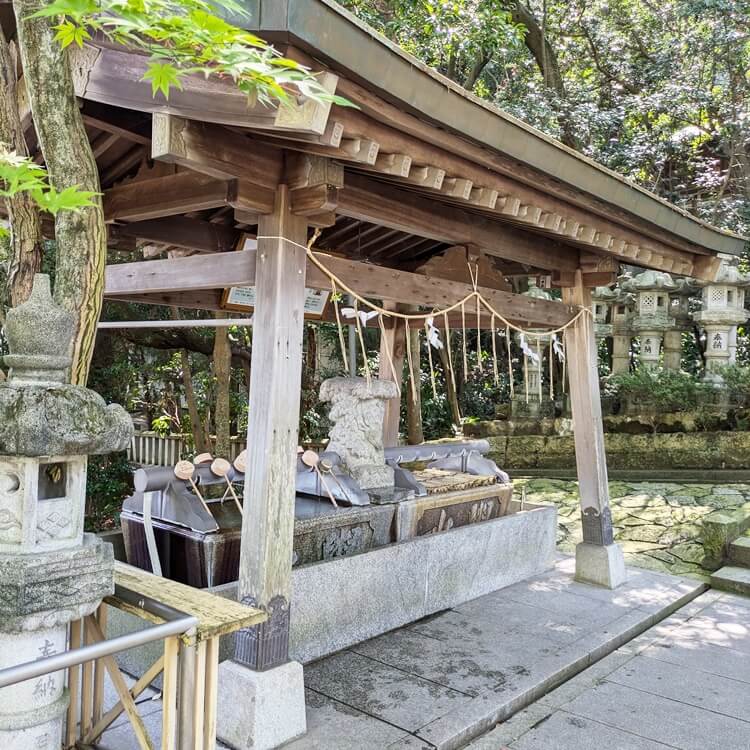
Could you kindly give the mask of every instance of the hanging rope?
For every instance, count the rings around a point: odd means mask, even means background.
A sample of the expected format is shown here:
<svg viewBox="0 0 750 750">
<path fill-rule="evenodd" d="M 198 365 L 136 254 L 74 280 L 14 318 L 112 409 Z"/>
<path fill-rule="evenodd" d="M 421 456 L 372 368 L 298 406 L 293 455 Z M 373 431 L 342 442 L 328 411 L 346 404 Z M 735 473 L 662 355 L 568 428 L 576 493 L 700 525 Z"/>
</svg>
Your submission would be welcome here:
<svg viewBox="0 0 750 750">
<path fill-rule="evenodd" d="M 354 314 L 356 329 L 362 352 L 363 361 L 363 365 L 365 373 L 365 377 L 369 389 L 371 382 L 371 376 L 369 364 L 367 356 L 367 352 L 364 340 L 362 328 L 362 321 L 358 306 L 357 299 L 354 302 Z"/>
<path fill-rule="evenodd" d="M 514 376 L 512 364 L 512 356 L 510 334 L 510 328 L 506 324 L 506 329 L 505 333 L 506 341 L 507 354 L 509 378 L 510 398 L 514 399 Z"/>
<path fill-rule="evenodd" d="M 344 365 L 344 370 L 348 372 L 349 370 L 347 351 L 344 338 L 343 329 L 340 317 L 339 303 L 338 301 L 340 296 L 337 290 L 335 281 L 332 281 L 332 294 L 334 306 L 336 321 L 338 329 L 338 334 L 342 357 Z"/>
<path fill-rule="evenodd" d="M 537 338 L 538 380 L 538 397 L 539 403 L 541 406 L 542 398 L 542 384 L 543 362 L 541 348 L 541 338 L 539 335 Z"/>
<path fill-rule="evenodd" d="M 462 331 L 462 340 L 463 362 L 463 368 L 464 382 L 468 382 L 468 366 L 467 343 L 465 312 L 465 305 L 463 302 L 461 305 Z"/>
<path fill-rule="evenodd" d="M 436 385 L 436 380 L 432 352 L 432 345 L 430 339 L 429 321 L 425 321 L 426 346 L 428 351 L 428 358 L 430 370 L 430 374 L 433 396 L 436 400 L 438 396 Z"/>
<path fill-rule="evenodd" d="M 281 236 L 257 236 L 257 240 L 281 240 L 306 250 L 308 258 L 337 288 L 349 294 L 356 300 L 370 310 L 378 312 L 386 317 L 407 320 L 416 320 L 423 321 L 425 318 L 451 312 L 462 307 L 473 298 L 478 298 L 482 305 L 488 312 L 493 313 L 508 329 L 534 336 L 536 332 L 525 329 L 511 322 L 500 312 L 478 291 L 473 291 L 460 300 L 442 309 L 429 313 L 408 314 L 386 309 L 369 301 L 350 287 L 334 273 L 328 269 L 312 250 L 311 245 L 315 237 L 305 246 Z M 544 332 L 548 334 L 557 333 L 564 331 L 574 325 L 581 316 L 593 314 L 587 307 L 581 307 L 575 315 L 562 326 Z"/>
<path fill-rule="evenodd" d="M 386 354 L 393 381 L 397 386 L 400 398 L 401 393 L 401 389 L 398 383 L 399 379 L 397 375 L 393 359 L 391 353 L 391 349 L 389 346 L 385 346 Z M 387 337 L 386 331 L 382 315 L 378 315 L 378 321 L 381 332 L 382 340 L 385 341 Z M 379 376 L 382 378 L 383 363 L 381 361 Z"/>
<path fill-rule="evenodd" d="M 417 404 L 417 391 L 415 383 L 414 370 L 414 365 L 412 353 L 411 339 L 409 322 L 408 318 L 405 322 L 406 348 L 407 354 L 407 359 L 409 367 L 409 375 L 412 397 L 413 403 Z"/>
<path fill-rule="evenodd" d="M 451 333 L 448 314 L 443 312 L 445 331 L 444 335 L 445 337 L 445 346 L 447 350 L 447 356 L 451 382 L 451 386 L 455 392 L 456 386 L 456 382 L 452 356 Z"/>
<path fill-rule="evenodd" d="M 359 294 L 328 268 L 312 249 L 321 232 L 317 229 L 306 246 L 280 236 L 258 236 L 257 240 L 279 240 L 304 249 L 309 261 L 330 280 L 344 368 L 349 370 L 349 365 L 339 306 L 340 289 L 350 295 L 354 306 L 357 331 L 365 365 L 365 374 L 369 385 L 370 373 L 359 310 L 360 305 L 370 311 L 370 316 L 377 314 L 382 333 L 384 329 L 383 318 L 399 319 L 405 321 L 407 358 L 409 362 L 412 397 L 416 403 L 418 384 L 414 375 L 414 364 L 410 333 L 409 322 L 415 320 L 423 324 L 431 317 L 443 315 L 449 368 L 454 389 L 456 381 L 452 358 L 451 340 L 448 313 L 461 309 L 464 377 L 468 381 L 469 374 L 465 306 L 473 299 L 476 304 L 477 326 L 477 367 L 482 372 L 481 327 L 482 307 L 490 314 L 493 339 L 493 373 L 496 383 L 500 381 L 497 365 L 497 352 L 495 318 L 505 327 L 510 396 L 514 399 L 515 391 L 510 331 L 537 338 L 537 354 L 541 354 L 540 336 L 550 336 L 550 398 L 554 398 L 552 352 L 552 338 L 556 334 L 563 334 L 562 353 L 562 390 L 566 393 L 567 355 L 567 333 L 584 315 L 593 315 L 590 309 L 582 307 L 563 325 L 542 333 L 525 329 L 511 322 L 479 292 L 478 264 L 468 266 L 473 290 L 461 299 L 441 310 L 435 310 L 430 313 L 404 313 L 386 309 L 373 303 Z M 529 382 L 527 356 L 524 352 L 524 377 L 527 403 Z M 432 356 L 428 340 L 428 349 L 434 394 L 436 389 Z M 543 365 L 539 364 L 539 396 L 541 401 Z M 395 367 L 388 351 L 390 369 L 396 379 Z"/>
<path fill-rule="evenodd" d="M 493 312 L 491 319 L 492 352 L 493 356 L 493 370 L 494 382 L 496 386 L 499 386 L 499 376 L 497 354 L 496 337 L 498 336 L 495 325 L 495 316 Z"/>
<path fill-rule="evenodd" d="M 548 356 L 549 360 L 549 397 L 550 401 L 554 401 L 553 374 L 553 337 L 550 335 L 549 342 Z"/>
</svg>

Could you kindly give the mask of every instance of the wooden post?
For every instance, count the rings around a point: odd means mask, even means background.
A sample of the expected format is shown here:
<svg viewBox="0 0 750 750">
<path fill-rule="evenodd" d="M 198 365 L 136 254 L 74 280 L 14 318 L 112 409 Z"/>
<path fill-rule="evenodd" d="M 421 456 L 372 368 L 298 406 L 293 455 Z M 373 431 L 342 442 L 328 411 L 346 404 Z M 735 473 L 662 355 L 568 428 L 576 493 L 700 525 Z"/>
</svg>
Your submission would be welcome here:
<svg viewBox="0 0 750 750">
<path fill-rule="evenodd" d="M 257 268 L 248 427 L 247 462 L 239 577 L 239 595 L 242 602 L 267 611 L 269 620 L 237 633 L 235 660 L 255 670 L 266 670 L 288 661 L 289 615 L 295 500 L 295 470 L 301 387 L 307 232 L 307 219 L 291 214 L 288 188 L 283 185 L 278 188 L 273 214 L 261 215 L 258 230 Z"/>
<path fill-rule="evenodd" d="M 403 373 L 405 350 L 405 328 L 403 320 L 396 318 L 387 318 L 383 320 L 385 332 L 381 339 L 379 360 L 380 366 L 379 379 L 395 382 L 401 390 L 403 383 Z M 384 447 L 394 447 L 398 445 L 401 398 L 397 397 L 386 401 L 383 431 L 383 441 Z M 389 302 L 384 302 L 384 306 L 389 309 Z M 396 309 L 394 304 L 391 309 Z M 391 370 L 391 362 L 393 366 Z"/>
<path fill-rule="evenodd" d="M 592 316 L 584 313 L 566 333 L 569 382 L 583 531 L 583 542 L 576 549 L 576 579 L 614 588 L 625 580 L 625 568 L 621 550 L 614 542 L 609 498 L 608 479 L 604 441 L 597 360 L 597 350 Z M 582 273 L 579 268 L 575 273 L 575 283 L 573 287 L 563 289 L 564 302 L 587 310 L 591 310 L 591 290 L 583 286 Z"/>
</svg>

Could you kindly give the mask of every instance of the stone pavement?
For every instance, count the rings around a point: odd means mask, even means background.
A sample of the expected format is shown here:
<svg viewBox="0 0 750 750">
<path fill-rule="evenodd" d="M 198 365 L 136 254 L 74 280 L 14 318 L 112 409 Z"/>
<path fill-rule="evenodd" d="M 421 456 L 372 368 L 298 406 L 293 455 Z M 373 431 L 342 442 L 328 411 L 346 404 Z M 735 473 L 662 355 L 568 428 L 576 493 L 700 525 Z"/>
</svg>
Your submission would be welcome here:
<svg viewBox="0 0 750 750">
<path fill-rule="evenodd" d="M 550 571 L 327 657 L 306 667 L 308 735 L 286 746 L 290 750 L 375 750 L 416 748 L 450 750 L 461 746 L 539 698 L 694 599 L 705 590 L 703 583 L 630 568 L 628 582 L 615 592 L 573 582 L 573 559 L 563 558 Z M 110 750 L 129 750 L 136 747 L 128 727 L 122 723 L 104 735 L 100 747 Z M 140 707 L 155 741 L 159 738 L 160 707 L 158 701 L 147 701 Z"/>
<path fill-rule="evenodd" d="M 700 539 L 702 520 L 715 511 L 750 508 L 750 484 L 736 483 L 657 482 L 611 481 L 609 485 L 615 538 L 622 546 L 627 564 L 679 575 L 697 576 L 707 580 L 708 572 L 700 567 L 705 553 Z M 558 479 L 536 478 L 530 479 L 514 479 L 515 497 L 524 492 L 531 502 L 553 502 L 558 508 L 558 550 L 573 555 L 577 543 L 582 539 L 577 482 Z"/>
<path fill-rule="evenodd" d="M 747 750 L 750 746 L 750 599 L 711 590 L 704 594 L 657 626 L 628 643 L 467 746 L 465 750 L 583 750 L 609 748 L 620 750 L 709 750 Z"/>
</svg>

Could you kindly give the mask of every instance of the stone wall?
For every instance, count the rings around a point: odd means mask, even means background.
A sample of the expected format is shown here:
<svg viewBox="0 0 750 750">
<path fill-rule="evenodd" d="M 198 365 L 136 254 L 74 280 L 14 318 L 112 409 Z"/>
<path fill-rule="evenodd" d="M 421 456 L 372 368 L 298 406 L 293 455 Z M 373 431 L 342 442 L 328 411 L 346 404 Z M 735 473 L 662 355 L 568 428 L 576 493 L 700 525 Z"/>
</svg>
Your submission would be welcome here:
<svg viewBox="0 0 750 750">
<path fill-rule="evenodd" d="M 750 432 L 701 432 L 640 435 L 605 433 L 608 468 L 625 470 L 750 469 Z M 511 472 L 526 469 L 575 469 L 575 457 L 573 436 L 514 435 L 487 437 L 491 447 L 489 457 L 505 470 Z"/>
</svg>

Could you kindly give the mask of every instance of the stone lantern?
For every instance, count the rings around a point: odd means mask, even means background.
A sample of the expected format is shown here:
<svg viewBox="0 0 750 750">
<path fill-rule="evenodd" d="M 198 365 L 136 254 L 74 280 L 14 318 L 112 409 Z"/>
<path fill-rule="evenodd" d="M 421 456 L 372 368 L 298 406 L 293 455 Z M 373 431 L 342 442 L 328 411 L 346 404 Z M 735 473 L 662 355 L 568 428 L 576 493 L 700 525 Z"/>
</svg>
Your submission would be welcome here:
<svg viewBox="0 0 750 750">
<path fill-rule="evenodd" d="M 533 419 L 554 414 L 554 408 L 548 397 L 548 393 L 543 389 L 541 400 L 539 396 L 540 384 L 543 379 L 542 370 L 546 345 L 545 340 L 537 348 L 537 340 L 532 331 L 529 332 L 533 335 L 524 337 L 525 342 L 531 351 L 538 355 L 538 360 L 531 356 L 527 356 L 525 364 L 528 375 L 528 394 L 525 385 L 521 392 L 516 392 L 512 401 L 511 410 L 513 418 L 524 417 Z M 533 277 L 529 279 L 529 288 L 523 295 L 529 297 L 546 300 L 551 300 L 552 296 L 543 289 L 537 286 L 536 281 Z M 522 334 L 516 332 L 513 337 L 520 348 L 522 342 Z M 538 333 L 545 334 L 541 329 Z"/>
<path fill-rule="evenodd" d="M 706 337 L 706 366 L 705 379 L 718 384 L 722 383 L 721 368 L 734 362 L 736 355 L 736 346 L 737 326 L 745 322 L 749 316 L 745 306 L 745 290 L 750 284 L 750 274 L 740 272 L 737 267 L 724 262 L 714 283 L 696 282 L 703 287 L 702 298 L 702 310 L 693 314 L 693 318 L 702 327 Z"/>
<path fill-rule="evenodd" d="M 612 374 L 628 372 L 630 367 L 630 345 L 632 336 L 631 325 L 631 320 L 633 313 L 635 298 L 633 294 L 625 290 L 622 285 L 631 279 L 628 277 L 622 278 L 615 290 L 615 297 L 612 306 L 611 318 L 613 343 L 612 356 Z"/>
<path fill-rule="evenodd" d="M 675 321 L 670 314 L 670 304 L 669 295 L 678 287 L 669 274 L 648 269 L 623 284 L 624 291 L 635 293 L 635 312 L 631 322 L 633 330 L 640 339 L 640 358 L 643 366 L 653 369 L 659 366 L 662 341 L 665 332 L 674 327 Z"/>
<path fill-rule="evenodd" d="M 598 342 L 604 340 L 612 335 L 612 325 L 610 321 L 610 309 L 618 294 L 607 286 L 595 288 L 592 294 L 592 311 L 594 319 L 595 329 L 595 334 Z"/>
<path fill-rule="evenodd" d="M 699 285 L 692 279 L 684 277 L 674 280 L 676 288 L 670 295 L 670 315 L 675 319 L 675 327 L 664 332 L 664 346 L 663 361 L 665 369 L 680 370 L 682 355 L 682 336 L 692 323 L 690 308 L 690 300 L 695 294 Z"/>
<path fill-rule="evenodd" d="M 0 384 L 0 669 L 66 651 L 68 623 L 95 611 L 104 596 L 113 593 L 113 553 L 110 545 L 83 531 L 87 455 L 126 449 L 132 434 L 132 422 L 121 406 L 107 406 L 97 393 L 65 382 L 70 360 L 68 353 L 73 333 L 73 317 L 51 301 L 48 276 L 37 275 L 29 301 L 8 312 L 5 331 L 10 351 L 4 362 L 10 368 L 7 382 Z M 0 689 L 0 746 L 5 750 L 59 750 L 62 739 L 62 725 L 69 698 L 62 671 Z"/>
</svg>

